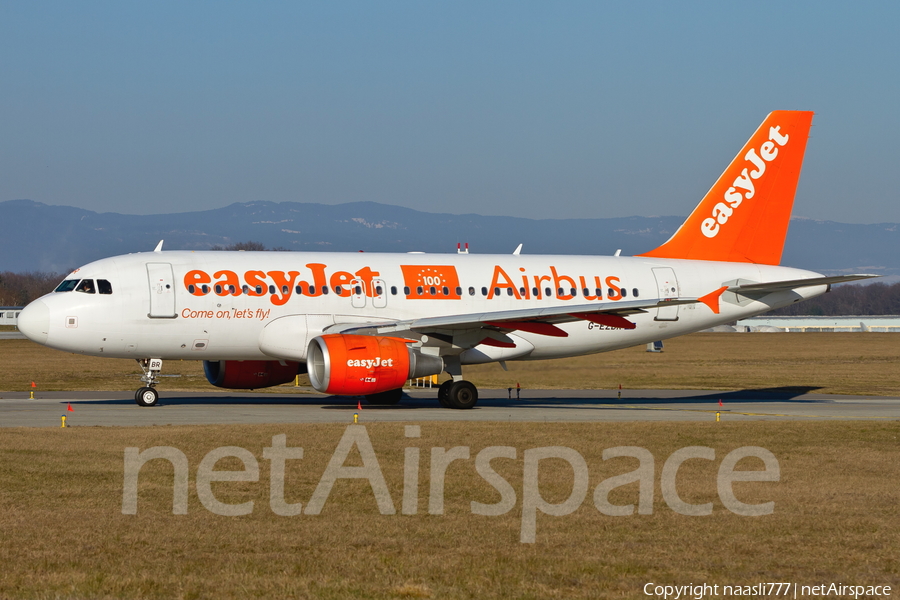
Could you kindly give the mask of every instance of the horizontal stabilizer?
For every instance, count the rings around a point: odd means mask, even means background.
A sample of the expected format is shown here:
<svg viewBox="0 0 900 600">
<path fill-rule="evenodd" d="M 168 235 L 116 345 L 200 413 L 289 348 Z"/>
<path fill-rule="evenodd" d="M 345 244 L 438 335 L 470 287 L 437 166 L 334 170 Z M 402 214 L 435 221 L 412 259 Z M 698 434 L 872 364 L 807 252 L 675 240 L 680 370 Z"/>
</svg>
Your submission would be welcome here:
<svg viewBox="0 0 900 600">
<path fill-rule="evenodd" d="M 832 276 L 774 282 L 747 284 L 729 287 L 727 291 L 736 293 L 751 292 L 773 292 L 789 290 L 802 287 L 809 287 L 849 282 L 878 277 L 880 275 L 866 274 L 853 274 L 855 275 Z"/>
</svg>

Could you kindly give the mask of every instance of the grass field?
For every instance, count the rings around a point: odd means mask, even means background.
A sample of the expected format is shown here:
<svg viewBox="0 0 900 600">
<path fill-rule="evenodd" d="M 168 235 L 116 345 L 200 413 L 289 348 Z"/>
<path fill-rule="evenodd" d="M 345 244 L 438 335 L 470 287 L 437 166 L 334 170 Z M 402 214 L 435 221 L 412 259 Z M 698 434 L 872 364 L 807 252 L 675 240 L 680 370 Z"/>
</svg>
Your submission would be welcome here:
<svg viewBox="0 0 900 600">
<path fill-rule="evenodd" d="M 743 585 L 774 582 L 865 584 L 900 586 L 900 423 L 834 423 L 830 422 L 500 424 L 494 423 L 421 423 L 421 438 L 405 438 L 403 424 L 370 424 L 365 426 L 398 514 L 380 515 L 368 481 L 338 479 L 320 515 L 276 516 L 269 507 L 269 463 L 262 455 L 274 435 L 286 434 L 288 447 L 304 447 L 303 459 L 287 461 L 285 501 L 307 504 L 346 426 L 342 425 L 263 425 L 126 428 L 5 429 L 0 436 L 0 598 L 642 598 L 645 583 Z M 565 516 L 537 515 L 535 544 L 521 543 L 524 451 L 543 446 L 568 446 L 584 456 L 591 476 L 587 494 L 577 510 Z M 600 481 L 635 469 L 636 459 L 601 460 L 603 449 L 626 445 L 647 448 L 655 459 L 653 514 L 609 517 L 594 508 L 593 491 Z M 716 489 L 717 466 L 729 451 L 747 445 L 761 446 L 774 454 L 780 465 L 780 481 L 735 483 L 735 495 L 746 503 L 775 502 L 773 514 L 759 517 L 738 516 L 724 508 Z M 217 516 L 200 505 L 195 485 L 198 464 L 210 450 L 227 445 L 248 449 L 260 463 L 259 481 L 212 483 L 218 501 L 233 503 L 254 500 L 252 513 L 238 517 Z M 170 446 L 186 453 L 190 474 L 188 514 L 173 515 L 172 467 L 164 461 L 150 461 L 140 473 L 137 515 L 122 514 L 124 448 Z M 516 448 L 516 459 L 497 459 L 491 464 L 514 488 L 517 502 L 506 515 L 491 517 L 473 515 L 469 502 L 497 503 L 501 496 L 475 471 L 474 457 L 482 448 L 499 445 Z M 685 461 L 676 480 L 681 498 L 690 503 L 714 503 L 709 516 L 684 516 L 673 511 L 662 498 L 659 478 L 664 461 L 676 450 L 689 446 L 713 447 L 716 459 Z M 431 447 L 469 446 L 471 459 L 455 461 L 447 470 L 443 514 L 429 514 Z M 572 491 L 572 469 L 560 459 L 547 459 L 539 464 L 539 492 L 547 502 L 561 503 Z M 405 447 L 421 448 L 417 514 L 400 514 Z M 637 504 L 639 487 L 633 482 L 616 489 L 608 498 L 616 505 Z M 236 458 L 219 461 L 217 469 L 241 469 Z M 738 469 L 760 469 L 763 463 L 747 459 Z M 355 449 L 345 464 L 361 465 Z"/>
<path fill-rule="evenodd" d="M 666 341 L 665 352 L 658 354 L 648 353 L 641 347 L 577 358 L 527 362 L 510 362 L 508 373 L 495 364 L 465 367 L 464 375 L 479 387 L 514 388 L 517 382 L 526 388 L 613 389 L 620 384 L 627 389 L 707 389 L 722 390 L 784 388 L 846 394 L 873 395 L 900 395 L 900 335 L 875 333 L 752 334 L 699 333 Z M 88 357 L 51 350 L 26 340 L 0 340 L 0 391 L 28 391 L 33 380 L 41 391 L 70 390 L 130 390 L 139 387 L 140 371 L 133 360 Z M 194 361 L 165 361 L 163 372 L 165 376 L 160 385 L 160 391 L 213 390 L 204 377 L 201 363 Z M 296 390 L 292 384 L 270 389 L 275 392 L 292 393 Z"/>
</svg>

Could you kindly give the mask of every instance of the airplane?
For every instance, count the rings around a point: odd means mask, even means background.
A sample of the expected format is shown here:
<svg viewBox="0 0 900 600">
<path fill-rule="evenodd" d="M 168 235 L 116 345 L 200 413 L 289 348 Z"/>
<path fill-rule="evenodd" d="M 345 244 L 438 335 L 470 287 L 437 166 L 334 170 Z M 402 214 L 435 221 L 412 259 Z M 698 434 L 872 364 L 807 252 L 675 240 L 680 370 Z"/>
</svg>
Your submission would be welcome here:
<svg viewBox="0 0 900 600">
<path fill-rule="evenodd" d="M 477 387 L 463 378 L 463 365 L 551 359 L 605 352 L 668 339 L 752 316 L 826 293 L 833 284 L 874 277 L 866 274 L 834 276 L 779 265 L 813 116 L 811 111 L 776 111 L 769 114 L 679 229 L 662 246 L 636 256 L 525 255 L 520 248 L 508 255 L 445 254 L 163 251 L 161 241 L 154 251 L 101 259 L 74 270 L 54 291 L 30 303 L 19 315 L 18 329 L 30 339 L 51 348 L 93 356 L 136 359 L 144 374 L 134 399 L 139 406 L 156 406 L 162 360 L 202 360 L 209 383 L 228 389 L 255 389 L 287 383 L 306 372 L 314 389 L 330 395 L 363 396 L 374 405 L 397 404 L 406 380 L 446 373 L 451 377 L 438 388 L 437 399 L 444 408 L 471 409 L 478 401 Z"/>
</svg>

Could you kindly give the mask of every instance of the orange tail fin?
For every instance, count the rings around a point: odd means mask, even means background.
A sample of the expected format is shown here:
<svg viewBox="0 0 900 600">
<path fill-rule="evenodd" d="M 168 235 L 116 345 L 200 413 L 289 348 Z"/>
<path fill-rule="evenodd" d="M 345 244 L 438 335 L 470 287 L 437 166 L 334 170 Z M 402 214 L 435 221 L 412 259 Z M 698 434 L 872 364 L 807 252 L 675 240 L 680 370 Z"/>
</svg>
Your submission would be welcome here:
<svg viewBox="0 0 900 600">
<path fill-rule="evenodd" d="M 670 239 L 659 247 L 642 255 L 648 257 L 741 262 L 776 265 L 780 262 L 813 114 L 809 111 L 776 111 L 771 112 L 688 218 Z"/>
</svg>

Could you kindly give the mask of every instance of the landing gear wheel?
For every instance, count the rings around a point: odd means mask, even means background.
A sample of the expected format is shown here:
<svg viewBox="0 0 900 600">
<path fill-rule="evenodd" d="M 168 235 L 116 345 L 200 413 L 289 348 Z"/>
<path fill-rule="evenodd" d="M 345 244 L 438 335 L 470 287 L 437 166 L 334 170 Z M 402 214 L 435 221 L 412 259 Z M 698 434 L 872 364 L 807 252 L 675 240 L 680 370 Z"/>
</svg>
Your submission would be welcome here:
<svg viewBox="0 0 900 600">
<path fill-rule="evenodd" d="M 440 385 L 438 392 L 438 400 L 441 406 L 447 408 L 451 407 L 448 400 L 450 388 L 454 382 L 452 379 L 444 382 Z"/>
<path fill-rule="evenodd" d="M 367 395 L 366 399 L 369 404 L 376 405 L 392 405 L 396 404 L 401 400 L 403 392 L 402 388 L 397 388 L 399 389 L 385 391 L 380 393 Z"/>
<path fill-rule="evenodd" d="M 149 407 L 154 406 L 158 403 L 159 396 L 158 392 L 153 388 L 149 387 L 142 387 L 135 394 L 135 400 L 138 405 L 144 407 Z"/>
<path fill-rule="evenodd" d="M 478 398 L 477 388 L 471 383 L 467 381 L 456 381 L 450 386 L 447 401 L 450 407 L 456 409 L 471 409 L 476 405 Z"/>
</svg>

